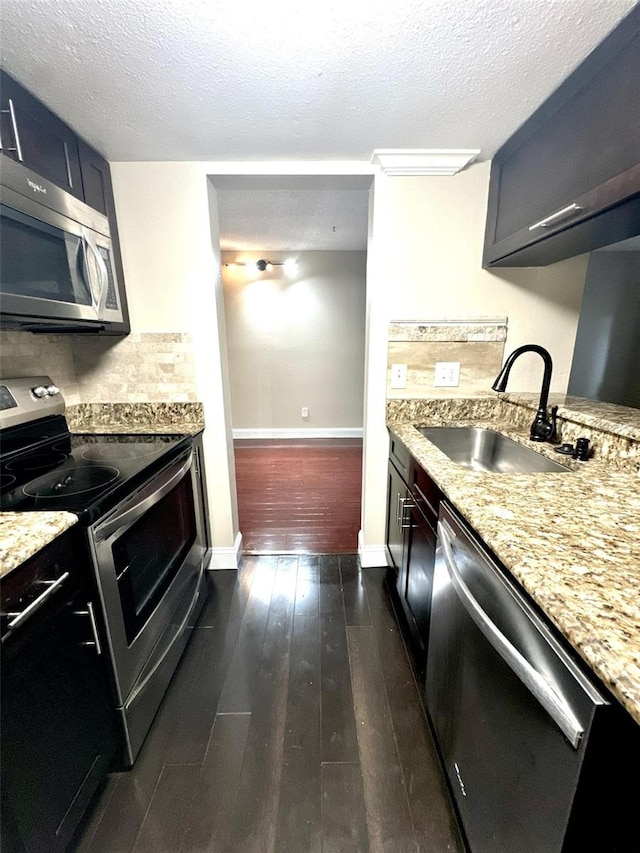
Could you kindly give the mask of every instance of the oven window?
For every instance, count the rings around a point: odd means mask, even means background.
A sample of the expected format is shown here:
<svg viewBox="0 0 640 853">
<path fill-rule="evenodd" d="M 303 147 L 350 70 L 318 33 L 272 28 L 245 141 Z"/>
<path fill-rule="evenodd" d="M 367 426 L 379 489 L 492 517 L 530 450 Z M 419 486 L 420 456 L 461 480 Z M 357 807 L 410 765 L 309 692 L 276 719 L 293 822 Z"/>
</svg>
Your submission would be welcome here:
<svg viewBox="0 0 640 853">
<path fill-rule="evenodd" d="M 162 500 L 152 507 L 113 544 L 113 555 L 128 644 L 131 644 L 148 619 L 181 567 L 197 536 L 197 530 L 191 477 L 187 475 Z"/>
<path fill-rule="evenodd" d="M 89 292 L 84 284 L 80 268 L 82 257 L 80 250 L 81 238 L 2 205 L 0 218 L 1 274 L 2 293 L 6 294 L 61 301 L 72 304 L 90 305 L 91 301 Z"/>
</svg>

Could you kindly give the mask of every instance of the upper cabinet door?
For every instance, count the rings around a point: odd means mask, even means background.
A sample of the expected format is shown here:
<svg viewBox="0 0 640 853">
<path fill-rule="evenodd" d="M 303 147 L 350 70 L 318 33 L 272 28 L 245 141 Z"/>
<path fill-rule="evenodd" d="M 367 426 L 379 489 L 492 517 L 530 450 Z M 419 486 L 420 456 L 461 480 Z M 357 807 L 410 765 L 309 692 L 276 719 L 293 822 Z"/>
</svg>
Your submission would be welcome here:
<svg viewBox="0 0 640 853">
<path fill-rule="evenodd" d="M 96 150 L 92 148 L 80 138 L 78 138 L 78 146 L 85 202 L 90 206 L 110 218 L 115 215 L 115 211 L 112 198 L 110 168 L 108 163 Z"/>
<path fill-rule="evenodd" d="M 624 239 L 640 232 L 640 6 L 610 35 L 497 153 L 492 164 L 484 259 L 484 266 L 527 266 L 544 265 Z"/>
<path fill-rule="evenodd" d="M 83 200 L 83 189 L 76 135 L 71 129 L 4 72 L 0 78 L 1 122 L 0 149 L 3 153 L 24 163 L 28 168 Z"/>
<path fill-rule="evenodd" d="M 102 155 L 78 137 L 77 141 L 85 203 L 107 216 L 110 226 L 110 233 L 113 250 L 113 257 L 117 279 L 120 283 L 119 292 L 119 302 L 123 312 L 123 324 L 111 323 L 106 331 L 110 334 L 129 334 L 130 326 L 126 294 L 124 286 L 124 275 L 115 207 L 109 164 Z"/>
</svg>

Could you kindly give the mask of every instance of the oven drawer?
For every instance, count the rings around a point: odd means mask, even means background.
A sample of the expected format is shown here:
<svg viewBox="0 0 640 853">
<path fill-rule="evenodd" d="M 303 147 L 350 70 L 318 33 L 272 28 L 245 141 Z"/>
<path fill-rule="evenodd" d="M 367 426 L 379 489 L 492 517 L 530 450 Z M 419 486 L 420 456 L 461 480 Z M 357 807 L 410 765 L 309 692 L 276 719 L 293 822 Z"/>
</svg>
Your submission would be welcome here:
<svg viewBox="0 0 640 853">
<path fill-rule="evenodd" d="M 202 567 L 197 574 L 192 576 L 177 605 L 176 609 L 139 676 L 124 706 L 116 710 L 123 720 L 126 733 L 123 749 L 119 758 L 120 766 L 128 767 L 133 764 L 170 682 L 175 669 L 190 638 L 206 597 L 204 570 Z"/>
</svg>

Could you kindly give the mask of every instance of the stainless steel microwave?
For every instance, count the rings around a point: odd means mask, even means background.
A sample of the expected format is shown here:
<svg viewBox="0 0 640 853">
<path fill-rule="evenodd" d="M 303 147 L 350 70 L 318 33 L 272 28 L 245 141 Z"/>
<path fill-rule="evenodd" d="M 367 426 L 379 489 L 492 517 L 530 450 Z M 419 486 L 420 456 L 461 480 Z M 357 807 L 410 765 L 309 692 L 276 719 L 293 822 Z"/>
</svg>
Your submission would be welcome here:
<svg viewBox="0 0 640 853">
<path fill-rule="evenodd" d="M 67 328 L 88 331 L 102 331 L 108 324 L 124 322 L 120 289 L 117 281 L 108 221 L 105 216 L 20 164 L 4 156 L 0 156 L 0 322 L 3 327 L 37 330 L 63 330 Z"/>
</svg>

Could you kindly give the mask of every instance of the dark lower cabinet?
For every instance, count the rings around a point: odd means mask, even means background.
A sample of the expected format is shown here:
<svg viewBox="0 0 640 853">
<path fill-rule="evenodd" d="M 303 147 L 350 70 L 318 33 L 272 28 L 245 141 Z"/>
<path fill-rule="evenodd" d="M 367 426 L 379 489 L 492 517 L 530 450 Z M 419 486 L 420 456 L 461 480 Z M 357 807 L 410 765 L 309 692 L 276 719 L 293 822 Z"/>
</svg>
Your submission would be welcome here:
<svg viewBox="0 0 640 853">
<path fill-rule="evenodd" d="M 408 539 L 407 574 L 406 588 L 404 597 L 419 656 L 422 660 L 426 660 L 428 640 L 436 543 L 436 534 L 427 517 L 416 507 L 411 506 L 411 526 Z"/>
<path fill-rule="evenodd" d="M 423 679 L 426 663 L 427 647 L 436 544 L 436 526 L 441 493 L 433 481 L 397 439 L 391 435 L 388 477 L 386 540 L 390 586 L 404 622 L 417 675 Z"/>
<path fill-rule="evenodd" d="M 34 584 L 42 590 L 55 578 L 70 573 L 43 605 L 15 629 L 5 634 L 2 646 L 1 743 L 2 755 L 2 850 L 28 853 L 55 853 L 65 850 L 95 790 L 104 778 L 116 745 L 106 677 L 89 608 L 89 598 L 78 574 L 78 561 L 66 534 L 15 572 L 30 572 Z M 3 589 L 3 632 L 8 624 L 7 608 L 24 609 L 10 589 Z M 20 579 L 10 576 L 5 586 L 15 588 Z"/>
<path fill-rule="evenodd" d="M 396 581 L 399 586 L 406 584 L 405 549 L 405 531 L 408 526 L 406 505 L 409 497 L 408 487 L 405 481 L 393 463 L 389 460 L 388 469 L 388 499 L 387 504 L 386 535 L 387 555 L 391 565 L 396 574 Z"/>
</svg>

